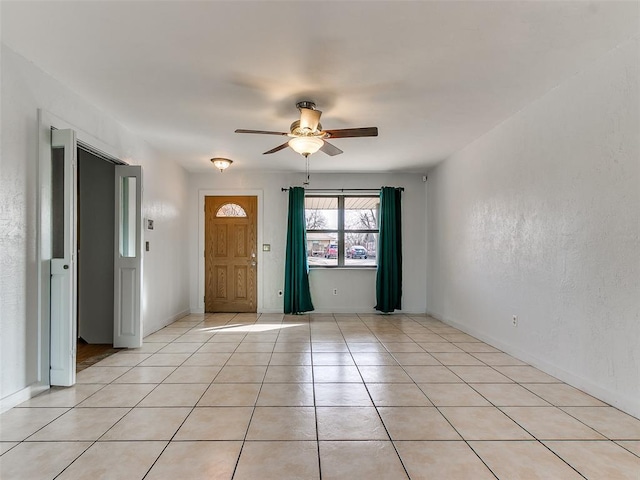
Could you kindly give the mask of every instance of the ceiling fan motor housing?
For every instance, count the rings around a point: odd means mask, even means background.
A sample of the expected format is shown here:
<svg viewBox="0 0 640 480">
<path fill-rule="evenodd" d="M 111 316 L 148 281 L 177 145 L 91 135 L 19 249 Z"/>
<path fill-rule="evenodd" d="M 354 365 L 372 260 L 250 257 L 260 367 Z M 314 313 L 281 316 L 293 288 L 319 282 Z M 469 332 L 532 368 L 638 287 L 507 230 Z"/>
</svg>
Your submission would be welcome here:
<svg viewBox="0 0 640 480">
<path fill-rule="evenodd" d="M 321 134 L 322 130 L 322 126 L 319 122 L 315 132 L 305 128 L 300 128 L 300 120 L 296 120 L 291 124 L 290 129 L 290 136 L 316 136 L 321 137 L 325 135 Z"/>
<path fill-rule="evenodd" d="M 301 101 L 297 103 L 296 102 L 296 106 L 299 110 L 303 108 L 314 110 L 315 110 L 316 106 L 315 102 L 310 101 L 306 100 L 305 101 Z"/>
</svg>

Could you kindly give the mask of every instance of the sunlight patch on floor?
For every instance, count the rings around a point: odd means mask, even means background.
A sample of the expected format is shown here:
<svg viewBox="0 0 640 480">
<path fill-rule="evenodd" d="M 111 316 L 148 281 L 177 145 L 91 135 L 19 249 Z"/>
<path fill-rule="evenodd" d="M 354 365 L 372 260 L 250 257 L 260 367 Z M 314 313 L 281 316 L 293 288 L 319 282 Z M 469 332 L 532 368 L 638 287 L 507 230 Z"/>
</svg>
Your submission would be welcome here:
<svg viewBox="0 0 640 480">
<path fill-rule="evenodd" d="M 305 326 L 301 323 L 293 324 L 259 323 L 261 324 L 257 324 L 243 325 L 241 324 L 199 328 L 198 331 L 205 332 L 230 333 L 262 332 L 278 330 L 287 328 Z"/>
</svg>

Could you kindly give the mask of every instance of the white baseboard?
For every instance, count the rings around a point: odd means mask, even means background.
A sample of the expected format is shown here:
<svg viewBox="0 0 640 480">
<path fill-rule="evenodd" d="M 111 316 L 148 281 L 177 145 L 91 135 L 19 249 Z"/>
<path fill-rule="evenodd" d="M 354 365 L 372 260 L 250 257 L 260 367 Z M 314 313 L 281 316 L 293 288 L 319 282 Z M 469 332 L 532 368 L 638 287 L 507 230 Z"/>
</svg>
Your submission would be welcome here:
<svg viewBox="0 0 640 480">
<path fill-rule="evenodd" d="M 359 314 L 383 314 L 371 308 L 356 309 L 350 308 L 344 308 L 346 309 L 338 308 L 326 309 L 320 308 L 308 313 L 321 313 L 319 314 L 331 313 L 350 314 L 348 313 Z M 272 314 L 283 314 L 283 308 L 277 309 L 262 309 L 257 313 Z M 428 314 L 425 312 L 412 312 L 399 310 L 393 313 L 396 314 L 410 315 L 420 316 L 424 316 Z M 203 314 L 204 310 L 198 307 L 199 308 L 191 308 L 190 313 L 193 314 Z"/>
<path fill-rule="evenodd" d="M 259 311 L 256 313 L 275 314 L 279 313 L 282 314 L 282 309 L 263 309 Z M 191 314 L 204 314 L 204 308 L 202 307 L 191 307 L 190 311 L 188 312 Z"/>
<path fill-rule="evenodd" d="M 167 325 L 172 323 L 182 318 L 187 316 L 191 313 L 191 309 L 186 309 L 170 317 L 169 321 Z"/>
<path fill-rule="evenodd" d="M 48 384 L 36 383 L 5 397 L 0 400 L 0 414 L 16 406 L 23 402 L 28 400 L 50 388 Z"/>
<path fill-rule="evenodd" d="M 640 401 L 636 398 L 627 397 L 618 393 L 602 387 L 590 380 L 567 371 L 558 366 L 530 353 L 505 343 L 469 326 L 460 323 L 453 319 L 434 312 L 427 312 L 430 316 L 479 339 L 548 374 L 603 401 L 635 417 L 640 419 Z"/>
<path fill-rule="evenodd" d="M 401 310 L 397 310 L 389 314 L 384 314 L 381 312 L 376 310 L 372 307 L 368 307 L 364 308 L 318 308 L 309 313 L 322 313 L 353 314 L 378 315 L 382 316 L 385 315 L 402 315 L 413 316 L 411 315 L 420 316 L 425 316 L 427 312 L 413 312 Z"/>
<path fill-rule="evenodd" d="M 367 307 L 363 308 L 317 308 L 310 313 L 324 314 L 326 313 L 331 314 L 329 313 L 350 314 L 348 313 L 357 314 L 366 314 L 371 315 L 379 313 L 371 307 Z"/>
<path fill-rule="evenodd" d="M 168 318 L 157 327 L 153 330 L 144 332 L 144 336 L 145 338 L 150 335 L 156 332 L 182 318 L 190 314 L 190 309 L 186 309 L 182 311 L 175 314 Z"/>
</svg>

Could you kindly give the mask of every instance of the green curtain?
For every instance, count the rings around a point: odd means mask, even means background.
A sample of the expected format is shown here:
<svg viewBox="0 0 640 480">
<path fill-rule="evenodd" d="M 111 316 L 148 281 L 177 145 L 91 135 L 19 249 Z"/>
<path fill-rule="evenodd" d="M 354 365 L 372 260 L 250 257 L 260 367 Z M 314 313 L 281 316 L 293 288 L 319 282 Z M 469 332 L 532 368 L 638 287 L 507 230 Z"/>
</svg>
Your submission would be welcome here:
<svg viewBox="0 0 640 480">
<path fill-rule="evenodd" d="M 379 225 L 378 260 L 376 283 L 376 310 L 386 313 L 390 313 L 397 309 L 401 309 L 402 285 L 402 250 L 401 227 L 401 189 L 392 187 L 382 187 L 380 194 L 381 201 Z"/>
<path fill-rule="evenodd" d="M 285 268 L 284 305 L 284 314 L 296 314 L 314 310 L 311 298 L 308 275 L 307 253 L 306 246 L 305 189 L 301 187 L 290 187 L 289 192 L 289 200 L 288 223 Z"/>
</svg>

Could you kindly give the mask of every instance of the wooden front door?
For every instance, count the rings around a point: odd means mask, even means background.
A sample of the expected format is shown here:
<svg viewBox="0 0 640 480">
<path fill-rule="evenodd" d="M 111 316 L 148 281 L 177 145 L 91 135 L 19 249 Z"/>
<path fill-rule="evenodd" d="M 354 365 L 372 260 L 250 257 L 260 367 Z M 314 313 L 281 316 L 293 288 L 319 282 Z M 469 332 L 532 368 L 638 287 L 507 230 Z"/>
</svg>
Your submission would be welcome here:
<svg viewBox="0 0 640 480">
<path fill-rule="evenodd" d="M 257 312 L 257 196 L 206 196 L 205 201 L 205 312 Z"/>
</svg>

